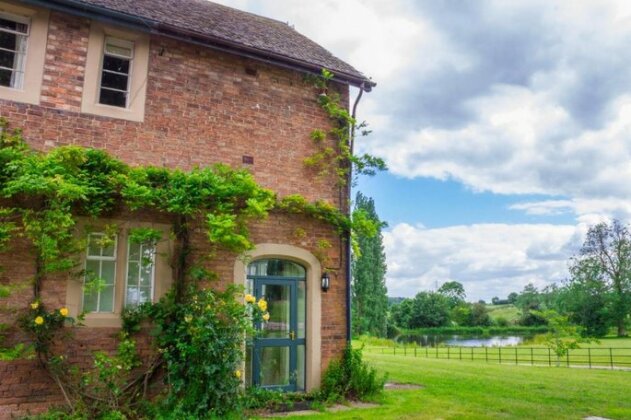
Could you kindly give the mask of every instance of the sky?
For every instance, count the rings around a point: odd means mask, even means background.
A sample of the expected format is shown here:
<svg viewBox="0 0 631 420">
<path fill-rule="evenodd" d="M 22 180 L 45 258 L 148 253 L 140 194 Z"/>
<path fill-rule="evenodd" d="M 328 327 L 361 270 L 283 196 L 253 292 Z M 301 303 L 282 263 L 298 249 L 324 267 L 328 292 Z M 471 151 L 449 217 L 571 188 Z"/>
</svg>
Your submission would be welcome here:
<svg viewBox="0 0 631 420">
<path fill-rule="evenodd" d="M 630 222 L 631 218 L 631 1 L 498 0 L 455 1 L 443 0 L 323 0 L 308 2 L 296 0 L 218 0 L 224 4 L 286 22 L 377 82 L 377 87 L 362 99 L 357 117 L 370 123 L 371 135 L 358 139 L 357 150 L 385 158 L 390 171 L 359 180 L 357 189 L 374 198 L 379 216 L 389 224 L 383 233 L 388 267 L 387 282 L 389 296 L 410 297 L 423 290 L 432 290 L 446 281 L 461 281 L 470 300 L 504 297 L 532 282 L 539 288 L 568 278 L 568 259 L 577 252 L 590 225 L 616 217 Z"/>
</svg>

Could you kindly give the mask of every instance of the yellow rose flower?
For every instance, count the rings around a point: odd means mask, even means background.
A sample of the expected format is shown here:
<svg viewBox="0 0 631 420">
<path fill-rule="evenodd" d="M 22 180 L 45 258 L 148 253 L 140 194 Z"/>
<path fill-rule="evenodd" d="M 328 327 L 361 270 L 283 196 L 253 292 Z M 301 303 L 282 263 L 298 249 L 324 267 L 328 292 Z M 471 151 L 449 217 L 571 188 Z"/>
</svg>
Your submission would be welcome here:
<svg viewBox="0 0 631 420">
<path fill-rule="evenodd" d="M 59 312 L 63 317 L 67 317 L 69 313 L 69 312 L 68 308 L 64 307 L 62 307 L 59 311 Z"/>
<path fill-rule="evenodd" d="M 44 322 L 44 318 L 42 316 L 38 316 L 34 319 L 34 323 L 39 326 L 40 324 L 41 326 Z"/>
<path fill-rule="evenodd" d="M 31 308 L 31 309 L 35 310 L 38 309 L 39 305 L 39 302 L 35 302 L 30 304 Z"/>
<path fill-rule="evenodd" d="M 263 320 L 267 322 L 268 320 L 269 322 L 270 316 L 269 312 L 266 312 L 262 317 Z"/>
<path fill-rule="evenodd" d="M 185 316 L 184 320 L 186 321 L 184 322 L 190 323 L 192 321 L 193 317 L 189 315 L 187 315 L 188 316 Z"/>
<path fill-rule="evenodd" d="M 267 309 L 268 304 L 267 303 L 263 298 L 261 298 L 258 303 L 258 306 L 261 311 L 266 311 Z"/>
<path fill-rule="evenodd" d="M 245 297 L 245 302 L 249 303 L 253 303 L 257 300 L 256 299 L 253 295 L 250 294 L 246 294 Z"/>
<path fill-rule="evenodd" d="M 237 379 L 240 379 L 241 377 L 241 372 L 240 370 L 236 370 L 234 373 Z"/>
</svg>

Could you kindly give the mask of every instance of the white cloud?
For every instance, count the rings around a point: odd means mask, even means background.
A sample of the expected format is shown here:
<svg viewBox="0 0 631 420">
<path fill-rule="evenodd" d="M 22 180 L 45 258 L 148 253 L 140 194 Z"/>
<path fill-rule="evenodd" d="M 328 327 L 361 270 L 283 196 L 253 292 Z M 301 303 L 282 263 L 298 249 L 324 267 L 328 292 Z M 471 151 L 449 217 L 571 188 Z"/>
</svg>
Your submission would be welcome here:
<svg viewBox="0 0 631 420">
<path fill-rule="evenodd" d="M 301 2 L 289 0 L 219 0 L 219 2 L 291 23 L 297 29 L 376 80 L 378 87 L 361 101 L 359 118 L 369 121 L 374 134 L 358 142 L 358 151 L 384 156 L 392 172 L 408 178 L 432 178 L 458 181 L 472 190 L 504 194 L 537 194 L 551 198 L 518 203 L 509 207 L 534 217 L 575 213 L 577 226 L 487 224 L 430 229 L 401 223 L 385 234 L 390 294 L 407 296 L 450 279 L 464 282 L 471 298 L 488 298 L 519 289 L 530 280 L 540 285 L 565 278 L 567 257 L 580 242 L 587 225 L 612 217 L 631 220 L 631 53 L 631 1 L 493 0 L 460 3 L 402 0 L 364 0 Z"/>
<path fill-rule="evenodd" d="M 480 224 L 430 229 L 403 224 L 395 225 L 390 231 L 384 233 L 384 243 L 388 259 L 387 283 L 390 296 L 412 296 L 419 291 L 432 289 L 447 281 L 454 280 L 462 283 L 470 300 L 484 299 L 489 300 L 494 296 L 503 297 L 513 291 L 518 291 L 530 281 L 540 288 L 554 282 L 559 282 L 567 277 L 567 261 L 580 244 L 584 230 L 584 226 L 534 225 Z"/>
</svg>

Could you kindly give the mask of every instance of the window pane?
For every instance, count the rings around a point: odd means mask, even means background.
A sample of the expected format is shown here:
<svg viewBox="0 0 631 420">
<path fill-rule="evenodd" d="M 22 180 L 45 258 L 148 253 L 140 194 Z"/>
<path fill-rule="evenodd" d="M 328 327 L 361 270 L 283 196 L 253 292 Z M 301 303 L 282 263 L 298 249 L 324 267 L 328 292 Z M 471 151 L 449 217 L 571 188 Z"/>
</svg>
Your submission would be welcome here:
<svg viewBox="0 0 631 420">
<path fill-rule="evenodd" d="M 4 32 L 0 32 L 0 48 L 2 48 L 14 51 L 18 48 L 16 48 L 16 43 L 17 35 L 15 34 Z"/>
<path fill-rule="evenodd" d="M 139 302 L 139 290 L 137 286 L 132 285 L 128 285 L 127 288 L 126 301 L 126 305 L 129 306 L 136 306 Z"/>
<path fill-rule="evenodd" d="M 108 245 L 104 248 L 102 250 L 102 256 L 107 257 L 114 257 L 115 253 L 115 241 L 108 241 Z"/>
<path fill-rule="evenodd" d="M 114 288 L 113 284 L 112 286 L 107 286 L 103 288 L 100 294 L 100 305 L 99 312 L 113 312 Z"/>
<path fill-rule="evenodd" d="M 289 384 L 290 374 L 289 347 L 263 347 L 261 350 L 261 360 L 265 362 L 261 364 L 261 380 L 260 382 L 262 386 L 280 386 Z"/>
<path fill-rule="evenodd" d="M 101 254 L 101 248 L 99 242 L 98 244 L 99 241 L 102 237 L 102 235 L 92 234 L 90 234 L 88 238 L 88 256 L 100 256 Z"/>
<path fill-rule="evenodd" d="M 13 68 L 14 64 L 15 57 L 15 53 L 2 50 L 0 50 L 0 66 L 9 68 Z"/>
<path fill-rule="evenodd" d="M 105 284 L 112 285 L 115 283 L 115 261 L 101 261 L 101 277 Z"/>
<path fill-rule="evenodd" d="M 27 31 L 28 25 L 21 23 L 16 22 L 8 19 L 2 18 L 0 18 L 0 29 L 5 29 L 22 33 L 27 33 Z"/>
<path fill-rule="evenodd" d="M 4 86 L 11 87 L 11 84 L 12 72 L 9 70 L 0 69 L 0 85 Z"/>
<path fill-rule="evenodd" d="M 139 291 L 138 303 L 143 303 L 152 301 L 151 300 L 151 288 L 149 287 L 141 287 L 140 286 Z"/>
<path fill-rule="evenodd" d="M 130 60 L 114 57 L 109 56 L 105 55 L 103 61 L 103 70 L 113 71 L 119 73 L 129 74 Z"/>
<path fill-rule="evenodd" d="M 151 264 L 144 264 L 141 269 L 141 272 L 140 285 L 144 287 L 151 287 L 152 283 L 153 264 L 149 263 Z"/>
<path fill-rule="evenodd" d="M 95 260 L 87 260 L 86 263 L 86 271 L 87 276 L 86 276 L 88 279 L 99 276 L 100 264 L 100 262 Z"/>
<path fill-rule="evenodd" d="M 276 259 L 267 259 L 253 262 L 248 266 L 248 275 L 255 276 L 275 276 L 290 277 L 305 278 L 305 269 L 300 265 L 291 261 Z"/>
<path fill-rule="evenodd" d="M 114 73 L 110 73 L 103 70 L 101 85 L 105 87 L 125 91 L 127 91 L 128 84 L 128 78 L 126 75 L 122 75 Z"/>
<path fill-rule="evenodd" d="M 270 315 L 269 321 L 261 325 L 261 336 L 265 338 L 288 338 L 290 331 L 290 285 L 274 285 L 266 284 L 262 286 L 262 293 L 268 303 L 268 311 Z"/>
<path fill-rule="evenodd" d="M 298 338 L 305 338 L 306 324 L 306 286 L 306 282 L 297 282 L 297 334 Z"/>
<path fill-rule="evenodd" d="M 129 260 L 132 261 L 139 261 L 140 259 L 140 244 L 134 243 L 130 243 L 129 248 Z"/>
<path fill-rule="evenodd" d="M 102 88 L 100 94 L 99 103 L 107 105 L 115 106 L 125 108 L 126 106 L 126 93 L 122 92 L 113 91 Z"/>
<path fill-rule="evenodd" d="M 106 42 L 105 50 L 106 54 L 113 54 L 119 56 L 131 58 L 132 56 L 132 49 L 128 47 L 121 46 L 108 42 L 107 44 Z"/>
<path fill-rule="evenodd" d="M 130 260 L 128 264 L 127 282 L 129 286 L 133 285 L 137 286 L 139 281 L 138 277 L 139 275 L 139 264 L 138 262 L 134 262 Z"/>
<path fill-rule="evenodd" d="M 84 297 L 84 302 L 83 311 L 88 312 L 93 312 L 97 311 L 97 306 L 98 292 L 94 292 L 90 293 L 86 293 Z"/>
</svg>

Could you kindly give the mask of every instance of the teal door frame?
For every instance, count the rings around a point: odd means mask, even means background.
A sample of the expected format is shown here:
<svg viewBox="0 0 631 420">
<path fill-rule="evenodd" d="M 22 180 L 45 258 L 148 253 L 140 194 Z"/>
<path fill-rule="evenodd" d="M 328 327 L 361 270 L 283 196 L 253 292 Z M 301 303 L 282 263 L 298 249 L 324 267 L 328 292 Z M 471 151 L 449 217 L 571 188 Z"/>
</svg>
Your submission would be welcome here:
<svg viewBox="0 0 631 420">
<path fill-rule="evenodd" d="M 306 279 L 298 277 L 268 276 L 248 276 L 253 282 L 254 292 L 257 299 L 264 297 L 262 291 L 264 285 L 275 285 L 288 286 L 290 289 L 290 300 L 289 333 L 287 337 L 283 338 L 266 338 L 255 336 L 253 340 L 252 359 L 252 381 L 254 386 L 260 386 L 261 370 L 261 364 L 266 362 L 261 357 L 261 350 L 266 347 L 289 347 L 289 383 L 285 385 L 280 385 L 262 386 L 262 388 L 286 391 L 294 391 L 298 390 L 297 383 L 297 348 L 301 345 L 306 346 L 306 339 L 297 337 L 298 325 L 298 293 L 297 295 L 298 282 L 306 283 Z M 306 376 L 306 366 L 302 366 L 303 371 Z M 261 325 L 257 323 L 256 328 L 260 330 Z M 306 338 L 306 324 L 305 326 L 305 336 Z"/>
</svg>

